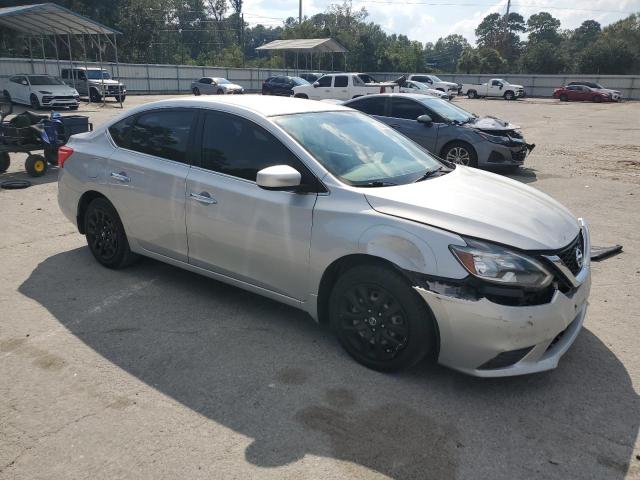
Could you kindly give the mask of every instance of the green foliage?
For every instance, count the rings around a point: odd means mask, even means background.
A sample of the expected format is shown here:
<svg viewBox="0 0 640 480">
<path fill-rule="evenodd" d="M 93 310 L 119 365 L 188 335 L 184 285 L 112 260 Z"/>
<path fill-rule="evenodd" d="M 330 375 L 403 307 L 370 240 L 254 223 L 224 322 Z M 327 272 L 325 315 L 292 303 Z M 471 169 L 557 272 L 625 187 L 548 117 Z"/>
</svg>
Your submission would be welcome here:
<svg viewBox="0 0 640 480">
<path fill-rule="evenodd" d="M 171 63 L 236 67 L 249 66 L 280 68 L 296 68 L 295 54 L 258 54 L 255 48 L 276 39 L 334 37 L 348 49 L 348 56 L 334 55 L 333 66 L 336 70 L 423 72 L 501 73 L 506 72 L 541 73 L 576 73 L 597 74 L 640 73 L 640 14 L 633 14 L 603 28 L 596 20 L 585 20 L 576 30 L 561 30 L 560 21 L 544 11 L 531 15 L 526 21 L 518 12 L 510 12 L 508 18 L 498 12 L 487 15 L 476 28 L 477 48 L 473 48 L 463 36 L 452 34 L 424 45 L 401 34 L 387 34 L 379 24 L 371 22 L 365 9 L 354 7 L 351 0 L 331 4 L 324 12 L 305 18 L 300 24 L 297 18 L 288 18 L 280 26 L 246 25 L 243 18 L 244 0 L 52 0 L 59 4 L 122 32 L 118 39 L 119 61 L 136 63 Z M 28 56 L 29 52 L 21 37 L 7 28 L 0 28 L 0 56 Z M 313 66 L 309 65 L 310 56 L 300 54 L 297 59 L 300 68 L 330 69 L 332 65 L 330 54 L 313 55 Z M 72 39 L 74 59 L 82 61 L 84 51 L 81 38 Z M 96 46 L 86 42 L 87 60 L 99 59 Z M 113 49 L 108 46 L 102 51 L 104 60 L 114 60 Z M 24 0 L 2 0 L 3 7 L 28 3 Z M 67 48 L 60 41 L 57 46 L 62 58 L 67 58 Z M 45 43 L 46 55 L 55 58 L 55 47 Z M 529 36 L 524 42 L 520 36 L 525 31 Z"/>
<path fill-rule="evenodd" d="M 543 41 L 536 43 L 530 43 L 525 50 L 521 58 L 521 63 L 524 71 L 545 74 L 558 74 L 565 70 L 567 65 L 567 60 L 563 51 L 553 44 L 547 41 Z"/>
<path fill-rule="evenodd" d="M 561 21 L 557 19 L 547 12 L 539 12 L 539 13 L 531 15 L 527 21 L 527 30 L 529 34 L 529 43 L 534 43 L 547 42 L 556 45 L 560 44 L 561 38 L 559 31 Z"/>
</svg>

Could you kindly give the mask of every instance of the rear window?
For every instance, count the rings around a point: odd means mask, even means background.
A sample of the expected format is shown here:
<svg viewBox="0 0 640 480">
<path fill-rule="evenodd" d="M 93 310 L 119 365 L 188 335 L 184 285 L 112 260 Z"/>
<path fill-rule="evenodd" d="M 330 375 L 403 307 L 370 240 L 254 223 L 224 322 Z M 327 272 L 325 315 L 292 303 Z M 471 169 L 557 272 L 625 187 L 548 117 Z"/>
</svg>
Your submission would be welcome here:
<svg viewBox="0 0 640 480">
<path fill-rule="evenodd" d="M 170 160 L 186 163 L 186 152 L 192 123 L 196 113 L 191 110 L 159 110 L 144 113 L 138 116 L 131 130 L 129 142 L 129 149 Z"/>
</svg>

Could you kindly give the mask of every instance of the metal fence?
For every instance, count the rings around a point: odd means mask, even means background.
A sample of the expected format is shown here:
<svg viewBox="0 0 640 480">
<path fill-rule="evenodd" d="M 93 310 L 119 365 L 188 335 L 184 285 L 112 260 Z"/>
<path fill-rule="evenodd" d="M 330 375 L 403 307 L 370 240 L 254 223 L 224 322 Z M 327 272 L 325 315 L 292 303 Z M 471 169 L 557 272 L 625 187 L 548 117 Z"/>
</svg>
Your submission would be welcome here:
<svg viewBox="0 0 640 480">
<path fill-rule="evenodd" d="M 204 66 L 146 64 L 121 64 L 104 63 L 103 66 L 126 85 L 129 94 L 187 93 L 192 81 L 203 76 L 222 77 L 239 84 L 249 91 L 259 91 L 264 80 L 273 75 L 293 75 L 304 72 L 284 69 L 232 68 Z M 460 83 L 482 83 L 493 77 L 505 78 L 511 83 L 523 85 L 528 96 L 537 97 L 548 97 L 552 95 L 553 89 L 575 80 L 591 81 L 601 83 L 610 88 L 620 90 L 624 98 L 640 100 L 640 76 L 610 75 L 536 75 L 514 74 L 491 75 L 439 74 L 440 79 Z M 35 60 L 12 58 L 0 58 L 0 86 L 10 76 L 21 73 L 47 73 L 59 76 L 59 69 L 70 66 L 70 61 L 42 60 Z M 383 81 L 395 79 L 403 74 L 395 72 L 370 72 L 377 79 Z M 84 66 L 86 62 L 73 62 L 77 66 Z M 86 65 L 97 67 L 97 63 L 87 62 Z"/>
</svg>

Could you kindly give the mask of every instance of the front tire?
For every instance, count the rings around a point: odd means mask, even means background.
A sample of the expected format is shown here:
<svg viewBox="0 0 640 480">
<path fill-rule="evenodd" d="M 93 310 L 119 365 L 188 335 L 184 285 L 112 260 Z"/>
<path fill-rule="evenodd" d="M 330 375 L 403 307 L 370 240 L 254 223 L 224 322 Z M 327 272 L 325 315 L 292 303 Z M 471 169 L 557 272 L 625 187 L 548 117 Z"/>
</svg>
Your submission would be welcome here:
<svg viewBox="0 0 640 480">
<path fill-rule="evenodd" d="M 216 93 L 218 94 L 216 95 L 224 95 L 225 92 L 221 89 L 218 89 Z"/>
<path fill-rule="evenodd" d="M 602 98 L 599 96 L 594 96 L 592 99 L 593 102 L 598 103 L 602 102 Z"/>
<path fill-rule="evenodd" d="M 436 342 L 434 319 L 426 304 L 411 287 L 404 277 L 390 267 L 372 264 L 353 267 L 341 276 L 335 284 L 329 300 L 329 311 L 332 327 L 340 343 L 350 356 L 363 365 L 374 370 L 390 372 L 400 370 L 414 365 L 424 358 L 433 349 Z"/>
<path fill-rule="evenodd" d="M 126 98 L 126 94 L 122 94 L 124 95 L 116 95 L 116 98 L 115 96 L 116 101 L 120 103 L 124 103 Z"/>
<path fill-rule="evenodd" d="M 38 98 L 35 94 L 31 94 L 30 99 L 30 104 L 32 109 L 37 110 L 41 108 L 41 106 Z"/>
<path fill-rule="evenodd" d="M 113 269 L 118 269 L 126 267 L 136 259 L 136 255 L 131 252 L 124 228 L 117 212 L 111 203 L 104 198 L 96 198 L 88 205 L 85 215 L 85 229 L 87 242 L 90 250 L 96 260 L 105 267 Z"/>
<path fill-rule="evenodd" d="M 561 102 L 567 102 L 568 100 L 568 96 L 565 94 L 561 94 L 559 98 Z"/>
<path fill-rule="evenodd" d="M 514 93 L 511 91 L 506 91 L 504 94 L 504 99 L 509 101 L 514 99 L 515 97 Z"/>
<path fill-rule="evenodd" d="M 100 94 L 97 89 L 91 87 L 90 92 L 90 101 L 94 103 L 101 103 L 103 100 L 103 98 Z"/>
<path fill-rule="evenodd" d="M 192 91 L 195 96 L 199 96 L 200 94 L 200 92 L 198 88 L 196 87 L 194 87 Z"/>
<path fill-rule="evenodd" d="M 306 99 L 310 98 L 307 96 L 309 95 L 303 94 L 298 94 L 294 95 L 295 98 Z"/>
<path fill-rule="evenodd" d="M 476 167 L 478 166 L 477 158 L 477 154 L 474 148 L 468 143 L 460 141 L 456 141 L 446 145 L 442 152 L 442 158 L 450 162 L 465 166 Z"/>
<path fill-rule="evenodd" d="M 478 95 L 476 91 L 474 90 L 469 90 L 467 93 L 467 97 L 470 99 L 474 99 L 478 98 Z"/>
<path fill-rule="evenodd" d="M 4 90 L 3 93 L 4 98 L 8 101 L 8 102 L 13 103 L 9 92 L 6 90 Z"/>
<path fill-rule="evenodd" d="M 10 157 L 8 152 L 1 152 L 0 155 L 0 173 L 3 173 L 7 171 L 10 165 Z"/>
</svg>

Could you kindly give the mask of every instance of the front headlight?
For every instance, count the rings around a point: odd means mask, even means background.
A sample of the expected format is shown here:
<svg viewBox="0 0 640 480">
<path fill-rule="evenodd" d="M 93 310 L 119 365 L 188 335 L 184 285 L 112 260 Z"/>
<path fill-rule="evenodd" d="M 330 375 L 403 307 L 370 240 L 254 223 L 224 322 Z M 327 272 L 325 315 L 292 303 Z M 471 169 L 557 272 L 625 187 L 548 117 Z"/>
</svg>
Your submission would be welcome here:
<svg viewBox="0 0 640 480">
<path fill-rule="evenodd" d="M 505 136 L 492 135 L 484 132 L 479 131 L 475 132 L 484 139 L 492 143 L 507 145 L 511 143 L 512 140 L 509 137 Z"/>
<path fill-rule="evenodd" d="M 456 258 L 471 275 L 486 281 L 499 284 L 535 288 L 543 288 L 551 283 L 553 276 L 540 262 L 523 254 L 517 253 L 500 246 L 486 242 L 464 238 L 467 246 L 450 245 L 450 249 Z"/>
<path fill-rule="evenodd" d="M 47 95 L 51 95 L 53 93 L 49 91 L 39 91 L 39 93 Z"/>
</svg>

